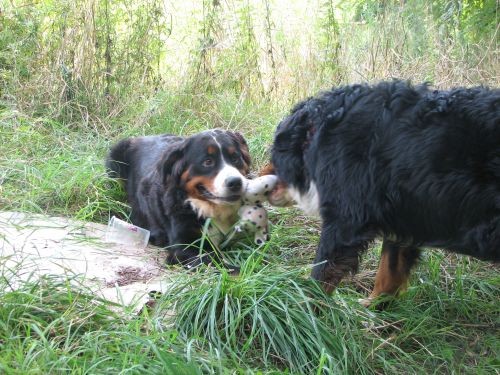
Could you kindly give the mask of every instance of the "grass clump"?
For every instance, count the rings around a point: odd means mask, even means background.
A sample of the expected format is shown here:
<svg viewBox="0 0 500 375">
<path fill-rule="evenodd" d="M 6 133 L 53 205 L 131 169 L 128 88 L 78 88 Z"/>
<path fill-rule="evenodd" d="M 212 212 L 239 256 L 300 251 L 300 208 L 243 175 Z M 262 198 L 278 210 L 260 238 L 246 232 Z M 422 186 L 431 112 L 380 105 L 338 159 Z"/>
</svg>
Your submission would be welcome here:
<svg viewBox="0 0 500 375">
<path fill-rule="evenodd" d="M 305 268 L 278 268 L 274 265 L 261 265 L 262 257 L 253 255 L 244 264 L 241 274 L 235 277 L 223 272 L 205 272 L 190 274 L 176 281 L 162 302 L 160 313 L 166 311 L 172 316 L 169 320 L 182 337 L 195 338 L 196 345 L 203 350 L 215 350 L 225 356 L 237 367 L 245 367 L 251 364 L 267 371 L 285 369 L 293 373 L 320 373 L 324 370 L 340 373 L 369 373 L 361 353 L 361 333 L 362 321 L 371 320 L 366 311 L 354 301 L 338 296 L 334 299 L 327 296 L 316 282 L 304 277 Z"/>
<path fill-rule="evenodd" d="M 172 331 L 164 333 L 147 331 L 144 319 L 125 319 L 114 312 L 111 304 L 105 301 L 99 301 L 91 291 L 69 282 L 50 277 L 23 283 L 13 291 L 2 276 L 0 280 L 0 358 L 0 373 L 7 374 L 45 373 L 53 374 L 72 373 L 85 373 L 116 374 L 120 373 L 181 374 L 196 374 L 200 372 L 195 365 L 186 363 L 185 359 L 175 350 L 176 334 Z"/>
</svg>

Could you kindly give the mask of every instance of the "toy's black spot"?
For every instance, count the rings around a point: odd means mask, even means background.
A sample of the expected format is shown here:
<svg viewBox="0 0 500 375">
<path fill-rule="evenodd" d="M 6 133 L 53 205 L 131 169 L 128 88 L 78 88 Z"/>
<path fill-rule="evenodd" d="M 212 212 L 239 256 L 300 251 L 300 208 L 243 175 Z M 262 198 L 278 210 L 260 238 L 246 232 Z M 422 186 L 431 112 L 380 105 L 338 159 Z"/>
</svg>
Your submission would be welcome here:
<svg viewBox="0 0 500 375">
<path fill-rule="evenodd" d="M 148 293 L 149 298 L 156 299 L 157 299 L 162 296 L 162 292 L 156 291 L 157 290 L 153 290 L 149 292 Z"/>
<path fill-rule="evenodd" d="M 260 200 L 257 200 L 256 203 L 258 206 L 260 204 Z"/>
<path fill-rule="evenodd" d="M 257 206 L 254 206 L 253 209 L 256 210 L 257 210 Z"/>
<path fill-rule="evenodd" d="M 268 188 L 268 184 L 267 185 L 266 183 L 265 188 Z"/>
<path fill-rule="evenodd" d="M 259 215 L 259 218 L 262 218 L 262 215 Z"/>
<path fill-rule="evenodd" d="M 253 212 L 249 211 L 248 210 L 248 214 L 251 214 Z"/>
<path fill-rule="evenodd" d="M 257 207 L 262 208 L 263 207 L 262 204 L 259 203 L 258 205 L 257 203 Z"/>
<path fill-rule="evenodd" d="M 256 222 L 252 221 L 250 222 L 254 225 L 258 224 Z"/>
<path fill-rule="evenodd" d="M 261 229 L 261 226 L 257 226 L 257 229 Z"/>
</svg>

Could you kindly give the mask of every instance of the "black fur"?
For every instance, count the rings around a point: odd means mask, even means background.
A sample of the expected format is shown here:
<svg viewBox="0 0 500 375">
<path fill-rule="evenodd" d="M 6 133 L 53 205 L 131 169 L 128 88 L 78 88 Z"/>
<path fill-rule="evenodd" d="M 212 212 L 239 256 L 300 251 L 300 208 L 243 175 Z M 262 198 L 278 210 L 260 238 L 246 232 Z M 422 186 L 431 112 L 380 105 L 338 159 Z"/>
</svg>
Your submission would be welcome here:
<svg viewBox="0 0 500 375">
<path fill-rule="evenodd" d="M 189 194 L 196 194 L 197 199 L 203 194 L 195 188 L 193 192 L 187 190 L 187 178 L 202 177 L 211 182 L 216 176 L 224 162 L 219 155 L 226 154 L 228 148 L 235 153 L 230 163 L 244 174 L 248 173 L 249 158 L 247 145 L 243 137 L 238 133 L 220 130 L 212 130 L 184 138 L 168 134 L 156 136 L 141 137 L 125 139 L 113 146 L 107 158 L 106 165 L 110 177 L 122 179 L 131 209 L 131 221 L 135 224 L 151 231 L 150 242 L 158 246 L 168 246 L 168 263 L 178 263 L 196 265 L 202 262 L 209 263 L 213 260 L 221 262 L 220 256 L 209 241 L 204 241 L 203 251 L 207 256 L 199 257 L 202 228 L 207 218 L 197 214 L 187 200 L 194 197 Z M 215 150 L 213 167 L 209 168 L 202 166 L 207 157 L 207 148 L 221 146 L 223 150 Z M 232 209 L 236 215 L 239 205 L 234 205 Z"/>
<path fill-rule="evenodd" d="M 319 197 L 322 232 L 315 263 L 324 262 L 314 267 L 312 276 L 334 287 L 346 272 L 357 270 L 359 256 L 373 238 L 379 234 L 401 246 L 417 248 L 424 246 L 441 248 L 495 262 L 500 259 L 500 90 L 480 87 L 453 89 L 449 91 L 432 91 L 425 85 L 414 87 L 405 82 L 393 81 L 371 85 L 352 85 L 334 89 L 298 104 L 278 126 L 272 150 L 272 162 L 279 179 L 305 193 L 312 182 L 316 185 Z M 415 256 L 407 260 L 410 265 L 415 262 Z"/>
</svg>

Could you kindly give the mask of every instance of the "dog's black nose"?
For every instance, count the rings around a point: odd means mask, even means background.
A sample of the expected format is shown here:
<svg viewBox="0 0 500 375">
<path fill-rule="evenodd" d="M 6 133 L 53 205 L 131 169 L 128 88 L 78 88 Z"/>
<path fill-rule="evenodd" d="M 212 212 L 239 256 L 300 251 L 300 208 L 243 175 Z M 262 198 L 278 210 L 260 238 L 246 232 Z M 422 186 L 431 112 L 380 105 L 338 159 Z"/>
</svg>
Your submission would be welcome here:
<svg viewBox="0 0 500 375">
<path fill-rule="evenodd" d="M 236 177 L 232 176 L 225 179 L 225 184 L 228 189 L 233 192 L 240 192 L 242 188 L 242 180 L 240 177 Z"/>
</svg>

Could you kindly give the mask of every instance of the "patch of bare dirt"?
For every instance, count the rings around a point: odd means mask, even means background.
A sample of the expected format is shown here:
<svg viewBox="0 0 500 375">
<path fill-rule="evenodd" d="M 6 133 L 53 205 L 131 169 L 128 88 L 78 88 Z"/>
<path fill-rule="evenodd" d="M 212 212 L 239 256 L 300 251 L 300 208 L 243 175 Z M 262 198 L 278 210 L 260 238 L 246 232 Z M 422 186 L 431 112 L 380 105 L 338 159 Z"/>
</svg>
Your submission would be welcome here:
<svg viewBox="0 0 500 375">
<path fill-rule="evenodd" d="M 100 296 L 127 306 L 136 305 L 140 308 L 148 299 L 148 293 L 153 290 L 163 292 L 168 288 L 172 271 L 164 268 L 164 250 L 148 246 L 144 250 L 138 247 L 104 242 L 107 226 L 95 223 L 85 223 L 65 218 L 14 212 L 0 212 L 0 275 L 6 277 L 14 289 L 18 283 L 44 275 L 53 275 L 70 278 L 92 288 Z"/>
</svg>

